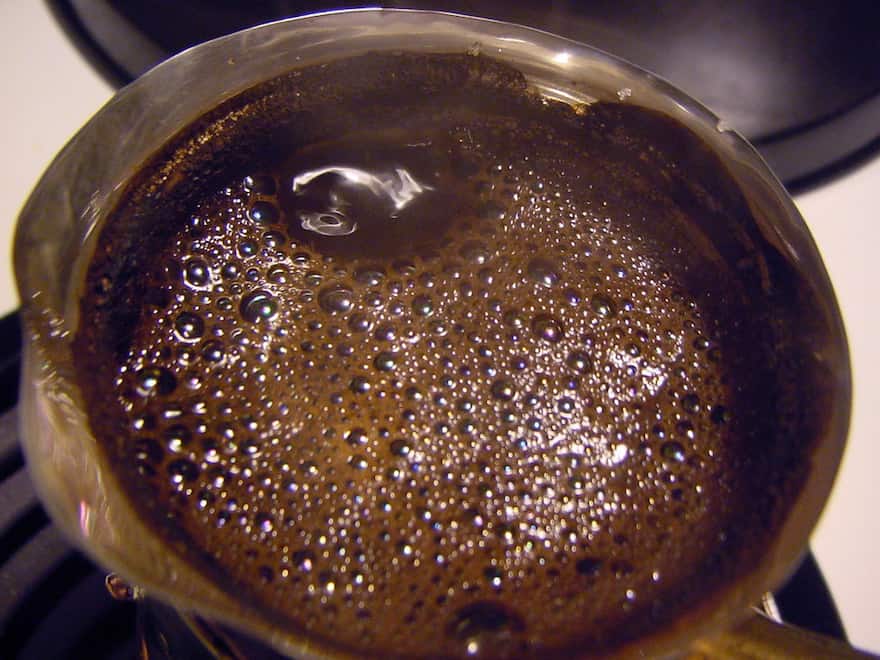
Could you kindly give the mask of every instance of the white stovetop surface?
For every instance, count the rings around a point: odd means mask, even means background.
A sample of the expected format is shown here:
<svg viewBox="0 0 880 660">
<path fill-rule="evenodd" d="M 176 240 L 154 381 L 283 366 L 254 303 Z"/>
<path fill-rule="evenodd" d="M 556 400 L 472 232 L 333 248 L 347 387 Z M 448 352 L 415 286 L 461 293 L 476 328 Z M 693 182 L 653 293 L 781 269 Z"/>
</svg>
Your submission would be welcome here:
<svg viewBox="0 0 880 660">
<path fill-rule="evenodd" d="M 876 604 L 880 586 L 880 440 L 875 434 L 880 432 L 880 310 L 874 286 L 880 264 L 880 155 L 843 177 L 795 199 L 820 248 L 838 296 L 849 336 L 855 384 L 852 424 L 845 458 L 831 499 L 810 543 L 835 599 L 852 643 L 880 654 L 880 627 L 877 623 Z M 45 3 L 32 0 L 0 0 L 0 84 L 5 89 L 0 110 L 0 254 L 10 254 L 15 219 L 22 203 L 53 156 L 85 121 L 110 98 L 112 91 L 76 51 L 48 13 Z M 0 268 L 0 316 L 15 309 L 18 303 L 8 259 Z"/>
</svg>

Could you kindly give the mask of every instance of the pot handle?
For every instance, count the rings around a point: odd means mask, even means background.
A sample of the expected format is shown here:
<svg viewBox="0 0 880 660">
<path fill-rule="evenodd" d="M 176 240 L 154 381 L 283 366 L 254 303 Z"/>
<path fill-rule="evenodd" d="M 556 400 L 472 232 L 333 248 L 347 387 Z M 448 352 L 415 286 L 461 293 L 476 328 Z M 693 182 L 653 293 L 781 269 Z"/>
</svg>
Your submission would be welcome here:
<svg viewBox="0 0 880 660">
<path fill-rule="evenodd" d="M 845 642 L 791 625 L 778 623 L 755 610 L 750 617 L 740 624 L 716 637 L 698 641 L 687 656 L 687 660 L 790 660 L 808 658 L 865 659 L 878 659 L 880 656 L 856 649 Z"/>
</svg>

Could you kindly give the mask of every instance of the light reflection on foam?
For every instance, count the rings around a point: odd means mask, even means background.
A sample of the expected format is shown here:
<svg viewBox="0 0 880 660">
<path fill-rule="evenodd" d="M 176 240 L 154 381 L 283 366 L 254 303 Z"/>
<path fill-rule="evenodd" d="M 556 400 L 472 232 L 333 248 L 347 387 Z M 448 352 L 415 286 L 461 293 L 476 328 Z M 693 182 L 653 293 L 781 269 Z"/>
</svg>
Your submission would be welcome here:
<svg viewBox="0 0 880 660">
<path fill-rule="evenodd" d="M 355 218 L 350 217 L 351 202 L 346 198 L 345 188 L 352 187 L 367 191 L 373 196 L 380 200 L 389 202 L 393 210 L 389 215 L 390 219 L 397 219 L 397 213 L 403 210 L 420 195 L 435 188 L 417 181 L 405 168 L 395 167 L 392 173 L 376 174 L 358 168 L 334 165 L 308 171 L 293 177 L 292 190 L 297 195 L 307 195 L 310 184 L 317 184 L 321 178 L 328 177 L 333 181 L 327 194 L 326 208 L 316 211 L 300 211 L 300 220 L 303 228 L 327 236 L 342 236 L 354 233 L 357 229 L 358 224 Z"/>
</svg>

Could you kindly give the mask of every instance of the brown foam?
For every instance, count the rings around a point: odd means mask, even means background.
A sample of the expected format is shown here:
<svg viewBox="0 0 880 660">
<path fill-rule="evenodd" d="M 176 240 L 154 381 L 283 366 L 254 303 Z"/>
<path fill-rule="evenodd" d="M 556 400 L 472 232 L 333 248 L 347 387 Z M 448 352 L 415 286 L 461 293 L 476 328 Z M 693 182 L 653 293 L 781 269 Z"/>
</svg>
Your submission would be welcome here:
<svg viewBox="0 0 880 660">
<path fill-rule="evenodd" d="M 343 649 L 378 655 L 568 655 L 572 649 L 605 652 L 667 624 L 750 563 L 778 516 L 754 487 L 773 469 L 754 457 L 755 442 L 773 432 L 774 383 L 762 381 L 769 346 L 744 313 L 749 285 L 727 269 L 700 226 L 707 216 L 732 217 L 748 212 L 723 170 L 689 133 L 666 118 L 629 106 L 596 105 L 584 117 L 527 95 L 518 73 L 482 57 L 370 56 L 293 74 L 249 91 L 188 129 L 138 176 L 105 230 L 93 260 L 77 344 L 92 426 L 142 514 L 183 556 L 274 619 Z M 340 175 L 338 167 L 376 174 L 393 191 L 420 189 L 401 208 Z M 698 196 L 682 183 L 681 156 L 702 161 Z M 294 177 L 338 166 L 294 191 Z M 305 225 L 315 221 L 332 233 L 358 225 L 350 235 L 319 235 Z M 343 198 L 330 216 L 321 206 L 333 193 Z"/>
</svg>

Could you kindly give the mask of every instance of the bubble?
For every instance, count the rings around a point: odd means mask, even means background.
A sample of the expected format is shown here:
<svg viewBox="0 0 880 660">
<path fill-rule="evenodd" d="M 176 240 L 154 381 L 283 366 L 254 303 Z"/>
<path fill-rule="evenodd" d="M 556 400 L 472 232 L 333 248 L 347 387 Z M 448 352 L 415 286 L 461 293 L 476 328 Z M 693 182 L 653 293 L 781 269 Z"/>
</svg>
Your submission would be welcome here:
<svg viewBox="0 0 880 660">
<path fill-rule="evenodd" d="M 407 276 L 413 275 L 418 270 L 414 262 L 408 259 L 395 259 L 392 264 L 392 269 L 399 274 Z"/>
<path fill-rule="evenodd" d="M 154 438 L 146 437 L 141 437 L 136 440 L 133 445 L 133 455 L 138 462 L 154 465 L 158 465 L 162 461 L 164 454 L 163 449 Z"/>
<path fill-rule="evenodd" d="M 467 241 L 462 247 L 460 251 L 461 256 L 469 262 L 475 265 L 484 265 L 490 258 L 490 253 L 485 244 L 479 241 Z"/>
<path fill-rule="evenodd" d="M 447 335 L 448 331 L 448 325 L 444 321 L 440 320 L 432 320 L 429 325 L 429 329 L 432 334 L 439 337 L 443 337 Z"/>
<path fill-rule="evenodd" d="M 246 190 L 259 194 L 270 195 L 276 193 L 276 184 L 274 179 L 268 175 L 249 175 L 244 178 L 243 185 Z"/>
<path fill-rule="evenodd" d="M 306 286 L 314 288 L 320 285 L 323 280 L 323 276 L 321 273 L 314 271 L 309 271 L 304 277 L 304 282 Z"/>
<path fill-rule="evenodd" d="M 709 349 L 710 345 L 709 340 L 702 336 L 698 336 L 693 340 L 692 345 L 698 350 L 703 351 Z"/>
<path fill-rule="evenodd" d="M 491 387 L 491 394 L 497 399 L 503 401 L 509 401 L 514 398 L 515 391 L 512 382 L 506 379 L 499 379 L 494 381 Z"/>
<path fill-rule="evenodd" d="M 480 212 L 480 217 L 485 220 L 495 221 L 504 219 L 506 212 L 505 208 L 496 202 L 487 202 Z"/>
<path fill-rule="evenodd" d="M 355 280 L 360 283 L 369 286 L 378 286 L 385 278 L 385 271 L 377 267 L 370 267 L 368 268 L 361 268 L 356 270 L 354 276 Z"/>
<path fill-rule="evenodd" d="M 393 455 L 403 457 L 409 455 L 411 448 L 410 444 L 406 440 L 402 439 L 395 439 L 390 445 L 390 450 Z"/>
<path fill-rule="evenodd" d="M 171 480 L 175 484 L 190 483 L 198 477 L 200 471 L 197 465 L 190 460 L 181 458 L 170 462 L 166 469 Z"/>
<path fill-rule="evenodd" d="M 368 436 L 365 429 L 357 427 L 350 430 L 345 436 L 345 441 L 352 446 L 359 446 L 367 444 L 368 440 Z"/>
<path fill-rule="evenodd" d="M 339 210 L 330 210 L 325 212 L 305 211 L 299 212 L 298 216 L 302 228 L 316 233 L 322 236 L 345 236 L 353 234 L 358 228 L 357 222 Z"/>
<path fill-rule="evenodd" d="M 557 343 L 563 338 L 564 331 L 562 323 L 556 317 L 546 314 L 538 314 L 533 318 L 531 326 L 534 334 L 541 339 L 550 343 Z"/>
<path fill-rule="evenodd" d="M 353 299 L 354 295 L 352 289 L 340 284 L 335 284 L 324 288 L 318 292 L 318 303 L 323 310 L 329 313 L 339 313 L 343 314 L 351 311 L 354 303 Z"/>
<path fill-rule="evenodd" d="M 689 413 L 696 413 L 699 411 L 700 405 L 699 397 L 696 394 L 690 393 L 683 397 L 681 403 L 682 409 Z"/>
<path fill-rule="evenodd" d="M 192 435 L 190 431 L 186 426 L 180 425 L 173 425 L 167 428 L 163 434 L 168 449 L 172 452 L 179 453 L 189 445 Z"/>
<path fill-rule="evenodd" d="M 167 395 L 172 393 L 175 389 L 177 385 L 176 379 L 171 372 L 164 368 L 156 366 L 150 366 L 140 369 L 135 373 L 136 383 L 136 390 L 142 397 L 150 396 L 155 394 L 162 395 Z"/>
<path fill-rule="evenodd" d="M 349 389 L 354 393 L 363 394 L 370 391 L 371 387 L 371 382 L 365 377 L 361 376 L 357 376 L 352 378 L 349 385 Z"/>
<path fill-rule="evenodd" d="M 661 455 L 667 460 L 680 463 L 685 461 L 686 455 L 684 447 L 678 441 L 666 441 L 661 446 Z"/>
<path fill-rule="evenodd" d="M 537 257 L 531 260 L 527 266 L 527 273 L 530 280 L 536 284 L 547 288 L 551 288 L 559 282 L 560 277 L 556 265 L 551 261 L 545 258 Z"/>
<path fill-rule="evenodd" d="M 596 294 L 592 296 L 590 303 L 591 308 L 597 315 L 604 317 L 613 317 L 616 313 L 616 307 L 614 301 L 606 295 L 602 294 Z"/>
<path fill-rule="evenodd" d="M 267 513 L 256 513 L 254 521 L 257 527 L 260 531 L 267 534 L 273 531 L 274 527 L 274 521 L 271 515 Z"/>
<path fill-rule="evenodd" d="M 226 280 L 233 280 L 239 277 L 240 273 L 240 266 L 236 261 L 231 261 L 224 264 L 224 265 L 221 269 L 221 276 Z"/>
<path fill-rule="evenodd" d="M 510 368 L 516 371 L 523 371 L 528 368 L 529 363 L 525 357 L 519 356 L 514 356 L 510 361 Z"/>
<path fill-rule="evenodd" d="M 569 354 L 566 359 L 566 366 L 580 374 L 585 374 L 591 371 L 593 367 L 591 358 L 583 351 L 576 350 Z"/>
<path fill-rule="evenodd" d="M 356 313 L 351 315 L 348 321 L 348 327 L 354 332 L 362 333 L 363 332 L 368 332 L 372 327 L 372 321 L 364 314 L 360 313 Z"/>
<path fill-rule="evenodd" d="M 257 289 L 243 297 L 240 304 L 240 312 L 243 318 L 251 323 L 255 323 L 264 320 L 269 320 L 276 316 L 278 312 L 278 303 L 269 293 L 261 289 Z"/>
<path fill-rule="evenodd" d="M 426 295 L 418 295 L 412 300 L 411 307 L 414 314 L 421 316 L 430 316 L 433 312 L 433 303 L 430 297 Z"/>
<path fill-rule="evenodd" d="M 220 363 L 224 358 L 225 353 L 223 344 L 220 342 L 212 339 L 204 344 L 201 350 L 201 356 L 207 361 L 213 363 Z"/>
<path fill-rule="evenodd" d="M 270 267 L 266 274 L 268 280 L 276 284 L 284 284 L 288 282 L 289 274 L 287 267 L 282 264 L 277 264 L 271 267 Z"/>
<path fill-rule="evenodd" d="M 301 571 L 307 573 L 312 571 L 316 558 L 315 554 L 309 550 L 300 550 L 295 552 L 291 556 L 291 563 Z"/>
<path fill-rule="evenodd" d="M 262 237 L 264 245 L 271 248 L 279 248 L 283 247 L 286 240 L 285 235 L 279 231 L 271 230 L 263 233 Z"/>
<path fill-rule="evenodd" d="M 677 422 L 676 427 L 676 432 L 681 435 L 689 439 L 694 439 L 695 435 L 695 431 L 692 423 L 688 419 L 684 419 Z"/>
<path fill-rule="evenodd" d="M 240 257 L 244 258 L 248 258 L 252 257 L 257 254 L 259 249 L 257 244 L 250 240 L 243 240 L 238 246 L 238 253 Z"/>
<path fill-rule="evenodd" d="M 266 201 L 255 201 L 250 207 L 248 211 L 248 217 L 253 221 L 260 224 L 266 224 L 276 222 L 279 218 L 279 211 L 274 205 Z"/>
<path fill-rule="evenodd" d="M 464 418 L 459 422 L 458 429 L 462 434 L 468 435 L 472 435 L 476 430 L 476 426 L 473 419 L 468 418 Z"/>
<path fill-rule="evenodd" d="M 354 469 L 359 470 L 363 470 L 367 468 L 369 464 L 367 459 L 364 455 L 360 454 L 355 454 L 349 457 L 348 464 Z"/>
<path fill-rule="evenodd" d="M 377 370 L 387 372 L 393 371 L 397 366 L 395 353 L 384 351 L 378 354 L 374 360 L 373 364 Z"/>
<path fill-rule="evenodd" d="M 510 636 L 522 632 L 525 627 L 522 618 L 511 609 L 499 603 L 487 601 L 479 601 L 465 606 L 456 611 L 445 629 L 448 635 L 465 643 L 465 650 L 468 655 L 475 655 L 480 653 L 486 648 L 497 651 L 499 645 L 504 644 Z"/>
<path fill-rule="evenodd" d="M 241 453 L 251 456 L 258 456 L 261 452 L 261 448 L 260 444 L 256 439 L 251 438 L 245 440 L 240 446 Z"/>
<path fill-rule="evenodd" d="M 570 306 L 575 306 L 579 305 L 582 299 L 580 292 L 576 289 L 572 288 L 565 288 L 562 293 L 563 300 Z"/>
<path fill-rule="evenodd" d="M 185 282 L 194 287 L 205 287 L 210 281 L 210 270 L 207 264 L 204 260 L 197 258 L 190 258 L 184 264 L 183 274 Z"/>
<path fill-rule="evenodd" d="M 496 566 L 490 566 L 485 568 L 483 573 L 490 586 L 495 589 L 500 589 L 502 585 L 503 572 Z"/>
<path fill-rule="evenodd" d="M 573 413 L 575 409 L 575 403 L 573 399 L 569 397 L 561 397 L 557 402 L 557 410 L 561 413 L 568 415 Z"/>
<path fill-rule="evenodd" d="M 502 317 L 503 322 L 508 326 L 516 329 L 523 327 L 525 323 L 525 319 L 521 313 L 517 310 L 508 310 Z"/>
<path fill-rule="evenodd" d="M 377 340 L 390 342 L 395 340 L 397 337 L 397 333 L 393 325 L 388 324 L 384 324 L 376 328 L 374 336 Z"/>
<path fill-rule="evenodd" d="M 729 420 L 730 416 L 728 412 L 724 406 L 719 404 L 712 407 L 710 414 L 710 418 L 712 422 L 719 425 L 725 423 Z"/>
<path fill-rule="evenodd" d="M 204 331 L 204 321 L 197 315 L 190 312 L 183 312 L 177 316 L 174 323 L 175 331 L 179 339 L 184 340 L 196 340 L 200 338 Z"/>
<path fill-rule="evenodd" d="M 377 292 L 373 292 L 365 296 L 365 301 L 368 306 L 375 308 L 381 308 L 384 304 L 384 298 L 381 294 Z"/>
</svg>

